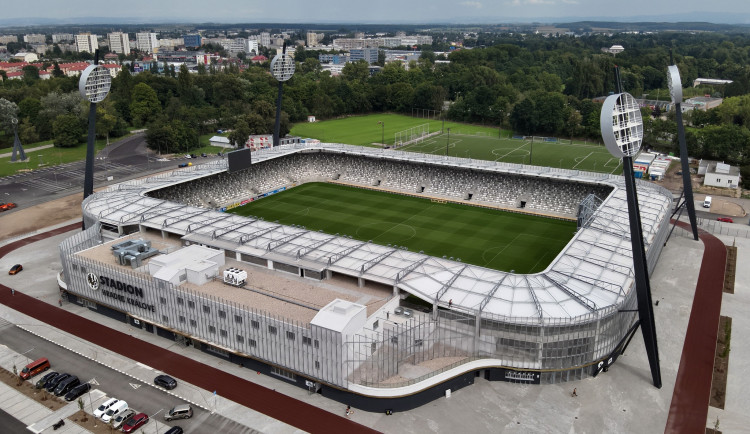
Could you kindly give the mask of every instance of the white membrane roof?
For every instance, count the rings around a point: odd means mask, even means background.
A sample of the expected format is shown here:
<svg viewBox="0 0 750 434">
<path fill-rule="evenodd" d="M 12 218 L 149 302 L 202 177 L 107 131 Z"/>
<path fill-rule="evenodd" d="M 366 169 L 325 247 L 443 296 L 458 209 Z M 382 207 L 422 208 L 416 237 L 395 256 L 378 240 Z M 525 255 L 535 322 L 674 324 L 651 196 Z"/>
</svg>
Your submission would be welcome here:
<svg viewBox="0 0 750 434">
<path fill-rule="evenodd" d="M 337 144 L 292 144 L 253 153 L 253 164 L 305 150 L 318 150 L 455 167 L 466 167 L 495 172 L 610 185 L 614 189 L 600 206 L 588 226 L 578 231 L 562 251 L 543 272 L 531 275 L 514 274 L 352 239 L 186 205 L 145 196 L 146 192 L 226 171 L 226 160 L 199 165 L 143 179 L 119 184 L 89 197 L 83 204 L 84 212 L 105 224 L 120 225 L 140 224 L 146 227 L 178 234 L 188 240 L 320 271 L 325 269 L 395 286 L 422 299 L 455 309 L 533 323 L 583 317 L 590 313 L 618 305 L 634 287 L 628 215 L 623 177 L 606 174 L 431 155 Z M 660 224 L 671 213 L 672 195 L 666 190 L 653 184 L 638 182 L 638 194 L 644 238 L 647 249 L 652 245 Z"/>
</svg>

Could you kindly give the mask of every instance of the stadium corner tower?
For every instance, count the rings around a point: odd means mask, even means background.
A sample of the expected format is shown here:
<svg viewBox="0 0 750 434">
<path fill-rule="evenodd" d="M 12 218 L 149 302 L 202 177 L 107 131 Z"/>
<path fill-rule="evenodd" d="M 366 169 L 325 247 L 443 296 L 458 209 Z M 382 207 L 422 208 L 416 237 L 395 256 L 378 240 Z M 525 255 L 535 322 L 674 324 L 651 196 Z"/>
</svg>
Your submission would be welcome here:
<svg viewBox="0 0 750 434">
<path fill-rule="evenodd" d="M 473 383 L 475 377 L 519 383 L 546 384 L 585 379 L 613 363 L 637 317 L 626 199 L 622 176 L 340 145 L 315 143 L 287 145 L 255 152 L 251 168 L 228 174 L 226 160 L 199 165 L 113 186 L 86 199 L 82 205 L 87 229 L 60 243 L 62 267 L 58 282 L 70 300 L 107 316 L 244 366 L 369 411 L 406 410 Z M 232 214 L 227 210 L 312 181 L 333 183 L 579 221 L 577 232 L 543 272 L 528 275 L 505 272 L 364 241 Z M 639 198 L 649 269 L 653 270 L 667 235 L 673 196 L 666 189 L 639 181 Z"/>
</svg>

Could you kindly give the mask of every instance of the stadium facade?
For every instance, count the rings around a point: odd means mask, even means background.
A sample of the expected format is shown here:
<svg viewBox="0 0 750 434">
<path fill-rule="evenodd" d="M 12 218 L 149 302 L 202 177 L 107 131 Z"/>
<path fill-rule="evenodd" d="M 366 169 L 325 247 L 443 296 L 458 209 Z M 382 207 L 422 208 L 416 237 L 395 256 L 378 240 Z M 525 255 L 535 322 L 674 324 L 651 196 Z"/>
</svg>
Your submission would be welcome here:
<svg viewBox="0 0 750 434">
<path fill-rule="evenodd" d="M 84 200 L 83 209 L 87 229 L 59 245 L 63 269 L 58 283 L 70 299 L 100 313 L 323 394 L 372 411 L 409 409 L 472 383 L 477 375 L 492 380 L 539 384 L 578 380 L 596 374 L 603 363 L 612 363 L 637 319 L 636 300 L 624 184 L 621 176 L 331 144 L 297 144 L 257 151 L 251 169 L 228 174 L 225 160 L 113 186 Z M 579 227 L 569 243 L 543 272 L 527 275 L 499 271 L 373 243 L 223 212 L 227 209 L 312 181 L 332 182 L 513 211 L 579 220 Z M 672 195 L 665 189 L 642 181 L 637 185 L 649 268 L 653 270 L 668 234 Z M 273 285 L 263 288 L 250 277 L 245 285 L 226 285 L 221 273 L 244 269 L 309 284 L 309 290 L 293 297 Z M 408 304 L 407 295 L 418 297 L 423 307 Z M 348 282 L 350 290 L 336 290 L 336 282 Z M 117 250 L 131 244 L 129 254 Z"/>
</svg>

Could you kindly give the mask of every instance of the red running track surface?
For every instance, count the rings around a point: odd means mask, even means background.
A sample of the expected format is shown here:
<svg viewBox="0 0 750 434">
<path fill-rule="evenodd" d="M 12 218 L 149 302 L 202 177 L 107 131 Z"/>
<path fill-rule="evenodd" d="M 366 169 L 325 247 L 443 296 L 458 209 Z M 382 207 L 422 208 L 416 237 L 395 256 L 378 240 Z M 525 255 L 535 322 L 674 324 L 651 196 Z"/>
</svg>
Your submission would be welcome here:
<svg viewBox="0 0 750 434">
<path fill-rule="evenodd" d="M 170 374 L 206 390 L 215 390 L 217 394 L 307 432 L 345 433 L 373 433 L 377 431 L 359 424 L 343 416 L 339 416 L 272 390 L 151 344 L 41 301 L 17 291 L 12 295 L 11 288 L 0 284 L 0 301 L 7 306 L 68 333 L 139 362 Z M 81 223 L 76 223 L 14 242 L 0 248 L 0 258 L 16 249 L 40 240 L 81 228 Z"/>
<path fill-rule="evenodd" d="M 699 238 L 704 242 L 704 251 L 681 358 L 666 426 L 665 433 L 705 433 L 706 428 L 714 362 L 722 299 L 727 252 L 726 247 L 722 241 L 709 233 L 699 229 Z M 689 224 L 678 221 L 678 225 L 689 231 Z"/>
</svg>

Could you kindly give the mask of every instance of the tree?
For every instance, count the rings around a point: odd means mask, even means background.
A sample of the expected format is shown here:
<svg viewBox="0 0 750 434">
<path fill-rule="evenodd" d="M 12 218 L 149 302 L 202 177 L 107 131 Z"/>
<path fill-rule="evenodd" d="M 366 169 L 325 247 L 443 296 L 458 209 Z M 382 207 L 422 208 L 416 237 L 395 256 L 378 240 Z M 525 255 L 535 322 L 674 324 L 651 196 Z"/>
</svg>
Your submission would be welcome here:
<svg viewBox="0 0 750 434">
<path fill-rule="evenodd" d="M 59 66 L 58 62 L 56 60 L 54 63 L 54 67 L 52 72 L 52 76 L 56 78 L 64 77 L 65 74 L 63 72 Z"/>
<path fill-rule="evenodd" d="M 7 134 L 12 134 L 13 128 L 12 119 L 17 118 L 17 114 L 19 109 L 16 104 L 3 98 L 0 98 L 0 128 L 6 131 Z"/>
<path fill-rule="evenodd" d="M 51 139 L 54 135 L 53 128 L 53 123 L 57 117 L 63 114 L 72 114 L 78 117 L 82 116 L 83 99 L 78 91 L 63 93 L 56 91 L 42 97 L 40 105 L 42 107 L 37 116 L 36 128 L 41 140 Z"/>
<path fill-rule="evenodd" d="M 85 131 L 85 127 L 82 121 L 78 116 L 71 114 L 64 114 L 57 117 L 53 123 L 54 141 L 54 145 L 57 147 L 74 147 L 82 142 Z"/>
<path fill-rule="evenodd" d="M 514 130 L 525 135 L 531 135 L 536 130 L 537 124 L 537 120 L 535 117 L 536 112 L 534 102 L 527 98 L 525 98 L 515 105 L 510 114 L 510 121 Z"/>
<path fill-rule="evenodd" d="M 34 82 L 39 80 L 39 69 L 32 65 L 27 65 L 22 68 L 24 74 L 23 77 L 24 82 L 32 86 Z"/>
<path fill-rule="evenodd" d="M 161 112 L 161 106 L 156 93 L 152 87 L 144 83 L 140 83 L 134 86 L 131 97 L 130 112 L 134 126 L 141 127 Z"/>
<path fill-rule="evenodd" d="M 41 104 L 39 98 L 27 97 L 20 101 L 18 105 L 18 114 L 19 118 L 28 118 L 32 124 L 36 123 L 38 115 L 41 109 Z"/>
</svg>

